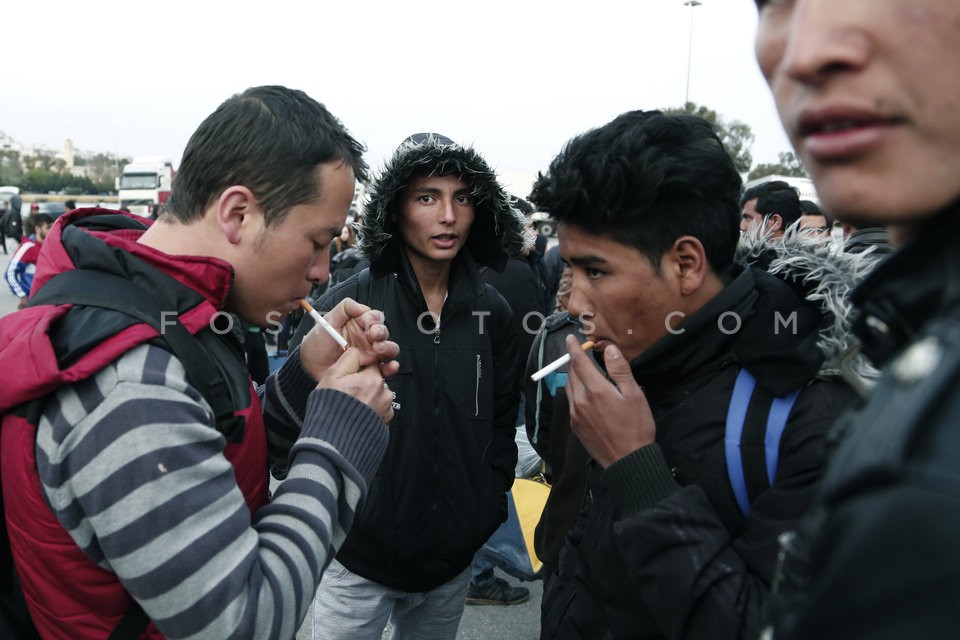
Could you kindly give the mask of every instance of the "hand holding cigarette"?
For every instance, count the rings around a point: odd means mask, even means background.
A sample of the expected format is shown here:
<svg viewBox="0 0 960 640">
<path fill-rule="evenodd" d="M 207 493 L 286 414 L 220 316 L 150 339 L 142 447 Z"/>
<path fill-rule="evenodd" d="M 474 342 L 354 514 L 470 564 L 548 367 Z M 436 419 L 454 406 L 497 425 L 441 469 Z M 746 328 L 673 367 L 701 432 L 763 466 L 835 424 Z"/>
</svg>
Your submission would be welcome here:
<svg viewBox="0 0 960 640">
<path fill-rule="evenodd" d="M 300 299 L 300 305 L 321 328 L 336 341 L 339 346 L 345 351 L 348 346 L 347 340 L 328 323 L 325 318 L 310 305 L 305 299 Z"/>
<path fill-rule="evenodd" d="M 571 430 L 594 460 L 605 468 L 635 451 L 654 442 L 656 438 L 656 425 L 646 397 L 634 376 L 630 363 L 615 344 L 607 344 L 603 352 L 604 371 L 591 359 L 576 351 L 577 343 L 575 336 L 567 335 L 565 339 L 568 353 L 572 354 L 565 386 L 569 412 Z"/>
<path fill-rule="evenodd" d="M 565 354 L 531 375 L 531 379 L 535 382 L 540 380 L 550 373 L 569 363 L 570 359 L 570 354 Z M 587 341 L 579 345 L 583 351 L 587 351 L 594 346 L 594 342 L 590 341 Z"/>
<path fill-rule="evenodd" d="M 303 305 L 324 331 L 310 331 L 301 344 L 299 351 L 299 364 L 318 384 L 319 388 L 334 388 L 350 395 L 367 404 L 389 422 L 391 415 L 384 406 L 392 408 L 392 394 L 383 382 L 396 374 L 400 364 L 396 361 L 400 346 L 390 339 L 383 313 L 345 297 L 323 317 L 308 305 Z M 346 344 L 347 348 L 333 345 L 324 333 L 333 338 L 338 345 Z"/>
</svg>

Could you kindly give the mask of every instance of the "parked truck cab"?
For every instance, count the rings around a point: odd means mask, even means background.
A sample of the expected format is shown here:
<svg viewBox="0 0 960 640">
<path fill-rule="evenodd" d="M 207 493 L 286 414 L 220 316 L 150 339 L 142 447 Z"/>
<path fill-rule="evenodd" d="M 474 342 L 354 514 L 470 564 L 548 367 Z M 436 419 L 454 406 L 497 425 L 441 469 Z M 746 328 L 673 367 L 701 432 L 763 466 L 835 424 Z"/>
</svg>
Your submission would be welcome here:
<svg viewBox="0 0 960 640">
<path fill-rule="evenodd" d="M 126 165 L 117 180 L 119 208 L 128 210 L 132 213 L 147 217 L 156 217 L 161 205 L 169 198 L 175 173 L 171 160 L 163 158 L 135 158 L 132 162 Z"/>
</svg>

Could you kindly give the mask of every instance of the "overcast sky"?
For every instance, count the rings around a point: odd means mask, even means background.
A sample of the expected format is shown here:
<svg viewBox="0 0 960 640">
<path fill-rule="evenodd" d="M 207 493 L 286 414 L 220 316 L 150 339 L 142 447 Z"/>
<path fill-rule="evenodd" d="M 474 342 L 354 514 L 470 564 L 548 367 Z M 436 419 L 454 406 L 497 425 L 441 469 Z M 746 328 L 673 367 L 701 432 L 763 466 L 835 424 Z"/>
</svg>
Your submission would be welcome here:
<svg viewBox="0 0 960 640">
<path fill-rule="evenodd" d="M 7 2 L 1 12 L 0 130 L 22 143 L 60 147 L 68 137 L 78 149 L 171 157 L 177 165 L 188 138 L 202 119 L 229 95 L 258 84 L 283 84 L 303 90 L 326 105 L 368 148 L 367 160 L 377 168 L 397 144 L 411 132 L 432 130 L 477 147 L 519 195 L 526 195 L 528 176 L 545 168 L 567 139 L 630 109 L 681 106 L 685 98 L 692 17 L 689 99 L 751 126 L 755 134 L 754 161 L 771 161 L 790 148 L 752 54 L 757 9 L 751 0 L 705 0 L 693 10 L 680 0 L 481 0 L 477 2 L 401 0 L 285 1 L 164 0 L 56 2 Z"/>
</svg>

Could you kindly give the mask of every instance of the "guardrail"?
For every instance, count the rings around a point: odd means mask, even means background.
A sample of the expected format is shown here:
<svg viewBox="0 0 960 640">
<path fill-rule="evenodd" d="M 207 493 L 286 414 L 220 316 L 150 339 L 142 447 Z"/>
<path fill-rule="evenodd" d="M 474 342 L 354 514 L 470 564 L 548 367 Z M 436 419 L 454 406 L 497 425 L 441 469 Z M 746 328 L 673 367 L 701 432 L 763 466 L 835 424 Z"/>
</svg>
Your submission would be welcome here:
<svg viewBox="0 0 960 640">
<path fill-rule="evenodd" d="M 119 201 L 117 196 L 79 195 L 74 196 L 69 195 L 32 193 L 20 193 L 21 201 L 28 203 L 37 202 L 64 202 L 68 200 L 73 200 L 77 205 L 95 203 L 110 203 L 117 204 Z"/>
</svg>

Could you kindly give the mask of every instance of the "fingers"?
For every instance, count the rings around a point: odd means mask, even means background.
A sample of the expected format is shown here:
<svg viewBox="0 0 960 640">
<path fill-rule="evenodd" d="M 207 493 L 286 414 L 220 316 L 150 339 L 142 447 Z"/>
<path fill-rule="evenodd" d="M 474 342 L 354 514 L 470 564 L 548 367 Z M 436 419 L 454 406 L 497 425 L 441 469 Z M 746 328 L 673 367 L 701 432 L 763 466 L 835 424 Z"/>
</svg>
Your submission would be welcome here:
<svg viewBox="0 0 960 640">
<path fill-rule="evenodd" d="M 373 310 L 346 297 L 324 316 L 328 323 L 339 333 L 345 337 L 349 347 L 360 349 L 359 364 L 354 370 L 381 362 L 385 362 L 395 359 L 399 353 L 399 345 L 389 340 L 389 331 L 384 322 L 384 314 L 378 310 Z M 316 380 L 323 374 L 323 369 L 341 358 L 342 352 L 336 344 L 332 342 L 319 325 L 315 325 L 307 335 L 301 348 L 301 358 L 306 368 Z"/>
<path fill-rule="evenodd" d="M 347 357 L 350 352 L 356 352 L 356 349 L 349 349 L 318 383 L 318 388 L 329 388 L 338 390 L 348 394 L 370 407 L 388 424 L 392 419 L 394 395 L 385 381 L 378 367 L 365 367 L 358 370 L 354 368 L 350 373 L 342 373 L 358 361 L 354 358 Z"/>
<path fill-rule="evenodd" d="M 358 346 L 370 345 L 387 340 L 389 336 L 389 331 L 385 323 L 384 315 L 381 311 L 368 309 L 359 315 L 348 319 L 341 330 L 351 345 Z"/>
<path fill-rule="evenodd" d="M 385 361 L 380 363 L 379 368 L 381 375 L 386 379 L 393 377 L 399 370 L 399 363 L 395 360 Z"/>
<path fill-rule="evenodd" d="M 359 318 L 370 311 L 370 307 L 359 303 L 350 298 L 344 298 L 331 310 L 323 317 L 337 330 L 342 330 L 347 323 L 352 319 Z M 378 312 L 382 316 L 382 312 Z"/>
</svg>

